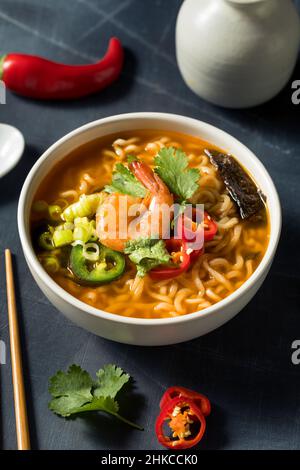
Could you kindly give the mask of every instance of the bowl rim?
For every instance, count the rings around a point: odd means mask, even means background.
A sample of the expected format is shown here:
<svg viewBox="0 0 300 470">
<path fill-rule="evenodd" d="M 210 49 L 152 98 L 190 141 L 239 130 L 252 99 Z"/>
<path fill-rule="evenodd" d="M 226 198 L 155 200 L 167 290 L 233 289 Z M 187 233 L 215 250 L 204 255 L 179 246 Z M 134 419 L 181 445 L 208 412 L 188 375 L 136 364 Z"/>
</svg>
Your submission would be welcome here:
<svg viewBox="0 0 300 470">
<path fill-rule="evenodd" d="M 51 291 L 70 305 L 93 316 L 104 320 L 122 324 L 153 326 L 158 325 L 172 325 L 192 321 L 199 317 L 206 317 L 219 312 L 244 294 L 264 276 L 272 261 L 280 238 L 282 220 L 280 200 L 275 186 L 271 177 L 263 164 L 249 148 L 230 134 L 217 127 L 203 121 L 193 118 L 171 113 L 149 112 L 135 112 L 114 115 L 89 122 L 77 128 L 63 136 L 46 149 L 33 166 L 25 179 L 19 198 L 17 219 L 20 239 L 24 254 L 28 265 L 34 268 L 35 273 Z M 138 119 L 161 120 L 169 124 L 184 120 L 186 124 L 201 126 L 212 132 L 216 132 L 222 137 L 229 139 L 247 153 L 253 159 L 256 166 L 260 169 L 272 195 L 272 205 L 275 212 L 275 223 L 271 223 L 269 244 L 263 258 L 254 272 L 239 288 L 222 300 L 202 310 L 169 318 L 149 318 L 127 317 L 96 308 L 78 299 L 58 285 L 43 268 L 36 256 L 26 231 L 25 225 L 25 210 L 27 202 L 27 194 L 31 184 L 35 177 L 37 171 L 51 155 L 53 151 L 72 138 L 93 128 L 105 124 L 129 119 L 134 120 Z"/>
</svg>

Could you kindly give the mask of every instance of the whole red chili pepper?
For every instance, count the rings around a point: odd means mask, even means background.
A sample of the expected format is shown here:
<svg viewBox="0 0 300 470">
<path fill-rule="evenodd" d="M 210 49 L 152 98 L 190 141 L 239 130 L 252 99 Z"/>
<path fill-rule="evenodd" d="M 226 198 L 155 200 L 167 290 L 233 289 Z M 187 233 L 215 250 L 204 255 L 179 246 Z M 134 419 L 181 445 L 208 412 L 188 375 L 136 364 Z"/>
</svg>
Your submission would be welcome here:
<svg viewBox="0 0 300 470">
<path fill-rule="evenodd" d="M 206 428 L 206 423 L 204 415 L 193 401 L 186 397 L 175 397 L 163 407 L 156 421 L 155 431 L 159 442 L 164 446 L 171 449 L 185 449 L 190 448 L 197 444 L 202 438 Z M 172 434 L 171 437 L 165 434 L 164 427 L 166 421 L 169 426 Z"/>
<path fill-rule="evenodd" d="M 168 388 L 163 395 L 160 402 L 160 407 L 161 409 L 169 402 L 176 397 L 185 397 L 193 401 L 198 407 L 202 412 L 204 416 L 208 416 L 211 412 L 211 405 L 209 399 L 204 395 L 192 390 L 179 386 L 174 386 Z"/>
<path fill-rule="evenodd" d="M 67 65 L 55 62 L 36 56 L 18 53 L 10 53 L 4 56 L 0 57 L 0 79 L 3 80 L 7 88 L 16 93 L 24 96 L 37 99 L 58 100 L 63 100 L 79 98 L 99 91 L 117 79 L 122 69 L 124 54 L 122 46 L 120 42 L 117 38 L 111 38 L 105 56 L 98 62 L 93 64 L 83 65 Z"/>
</svg>

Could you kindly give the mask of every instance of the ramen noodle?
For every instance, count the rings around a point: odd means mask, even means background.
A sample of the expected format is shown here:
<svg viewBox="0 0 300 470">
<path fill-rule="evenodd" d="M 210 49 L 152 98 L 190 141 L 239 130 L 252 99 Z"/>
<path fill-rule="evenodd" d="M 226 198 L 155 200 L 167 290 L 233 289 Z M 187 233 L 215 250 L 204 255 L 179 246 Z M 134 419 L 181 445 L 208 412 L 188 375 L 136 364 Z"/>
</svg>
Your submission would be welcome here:
<svg viewBox="0 0 300 470">
<path fill-rule="evenodd" d="M 146 318 L 167 318 L 202 311 L 225 298 L 242 286 L 259 265 L 267 248 L 269 237 L 269 225 L 266 205 L 260 212 L 260 217 L 241 218 L 237 205 L 221 178 L 219 170 L 212 162 L 205 149 L 221 150 L 199 138 L 168 131 L 142 130 L 103 137 L 77 148 L 54 167 L 42 182 L 35 196 L 31 213 L 31 225 L 33 242 L 38 258 L 54 281 L 76 298 L 96 308 L 122 316 Z M 202 205 L 216 225 L 216 234 L 206 242 L 201 252 L 180 275 L 169 277 L 151 276 L 151 269 L 142 276 L 137 274 L 137 265 L 123 252 L 125 244 L 115 247 L 124 259 L 123 273 L 110 281 L 93 284 L 80 282 L 70 267 L 70 251 L 77 247 L 74 241 L 75 222 L 83 218 L 62 218 L 62 214 L 70 214 L 78 202 L 86 201 L 85 196 L 93 195 L 98 206 L 109 198 L 116 198 L 118 194 L 104 192 L 106 186 L 111 184 L 113 172 L 118 164 L 128 166 L 128 155 L 132 161 L 135 157 L 146 167 L 153 169 L 156 157 L 162 149 L 181 149 L 185 154 L 189 167 L 199 170 L 199 183 L 189 202 Z M 76 230 L 87 230 L 88 224 L 91 229 L 90 239 L 78 243 L 77 250 L 87 254 L 86 264 L 96 262 L 102 247 L 95 211 L 91 209 L 84 217 L 84 227 L 79 225 Z M 50 237 L 61 237 L 56 228 L 62 224 L 64 236 L 70 236 L 69 243 L 53 245 L 38 244 L 38 240 L 44 230 Z M 164 192 L 170 192 L 168 188 L 163 184 Z M 156 265 L 154 271 L 159 271 L 162 267 Z M 137 190 L 143 192 L 142 186 L 136 186 Z M 168 200 L 171 207 L 172 193 Z M 181 255 L 178 266 L 183 263 Z"/>
</svg>

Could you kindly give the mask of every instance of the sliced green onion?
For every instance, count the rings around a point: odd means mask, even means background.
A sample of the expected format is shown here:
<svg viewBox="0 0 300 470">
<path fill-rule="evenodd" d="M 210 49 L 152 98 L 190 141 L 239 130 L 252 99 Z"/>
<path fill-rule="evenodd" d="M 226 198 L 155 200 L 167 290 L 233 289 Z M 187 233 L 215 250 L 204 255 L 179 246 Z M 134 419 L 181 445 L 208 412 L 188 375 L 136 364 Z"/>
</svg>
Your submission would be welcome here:
<svg viewBox="0 0 300 470">
<path fill-rule="evenodd" d="M 54 203 L 54 205 L 57 205 L 61 207 L 62 211 L 66 209 L 69 205 L 69 204 L 68 200 L 63 198 L 61 198 L 57 199 Z"/>
<path fill-rule="evenodd" d="M 60 265 L 58 260 L 56 257 L 52 256 L 41 257 L 41 262 L 44 268 L 47 272 L 54 273 L 58 272 L 59 268 L 60 270 Z"/>
<path fill-rule="evenodd" d="M 64 224 L 63 225 L 64 229 L 69 230 L 73 230 L 74 228 L 74 224 L 72 223 L 68 223 L 68 222 Z"/>
<path fill-rule="evenodd" d="M 89 232 L 83 227 L 75 227 L 74 232 L 74 240 L 79 240 L 83 242 L 84 243 L 88 241 L 89 239 Z"/>
<path fill-rule="evenodd" d="M 32 210 L 35 212 L 47 212 L 48 210 L 48 203 L 46 201 L 42 200 L 37 200 L 39 201 L 35 201 L 32 206 Z"/>
<path fill-rule="evenodd" d="M 73 242 L 73 234 L 72 230 L 69 229 L 65 230 L 57 229 L 59 230 L 55 230 L 53 234 L 53 240 L 55 247 L 59 247 L 70 244 Z"/>
<path fill-rule="evenodd" d="M 87 217 L 78 217 L 74 219 L 74 230 L 73 237 L 74 235 L 74 240 L 80 240 L 85 243 L 91 240 L 93 240 L 97 239 L 96 235 L 95 226 L 95 220 L 89 221 Z"/>
<path fill-rule="evenodd" d="M 63 211 L 62 216 L 63 220 L 69 222 L 73 222 L 77 218 L 90 217 L 94 216 L 101 201 L 103 196 L 102 193 L 96 193 L 88 195 L 82 194 L 78 201 L 70 205 Z"/>
<path fill-rule="evenodd" d="M 79 245 L 83 246 L 86 244 L 80 240 L 75 240 L 72 244 L 72 246 L 76 246 Z"/>
<path fill-rule="evenodd" d="M 46 250 L 53 250 L 54 248 L 53 240 L 52 235 L 50 232 L 44 232 L 39 236 L 38 243 L 40 247 Z"/>
<path fill-rule="evenodd" d="M 73 230 L 74 228 L 74 224 L 70 223 L 63 223 L 65 224 L 61 224 L 55 227 L 54 230 Z"/>
<path fill-rule="evenodd" d="M 51 220 L 57 221 L 61 219 L 62 210 L 60 206 L 58 205 L 49 205 L 48 209 L 48 213 Z"/>
<path fill-rule="evenodd" d="M 83 249 L 82 254 L 84 258 L 90 261 L 98 261 L 100 252 L 99 245 L 95 243 L 86 243 L 83 247 Z"/>
</svg>

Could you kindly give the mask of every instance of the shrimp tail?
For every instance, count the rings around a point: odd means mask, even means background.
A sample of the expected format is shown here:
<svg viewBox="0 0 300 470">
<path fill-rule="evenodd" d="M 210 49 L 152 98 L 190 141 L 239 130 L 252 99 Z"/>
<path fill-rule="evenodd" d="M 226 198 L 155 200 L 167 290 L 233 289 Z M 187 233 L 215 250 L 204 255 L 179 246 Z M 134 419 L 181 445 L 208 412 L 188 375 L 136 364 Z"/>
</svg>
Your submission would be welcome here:
<svg viewBox="0 0 300 470">
<path fill-rule="evenodd" d="M 164 191 L 169 192 L 167 187 L 157 174 L 145 163 L 140 161 L 132 161 L 129 166 L 130 169 L 136 177 L 145 187 L 150 193 L 154 194 L 160 191 Z"/>
</svg>

